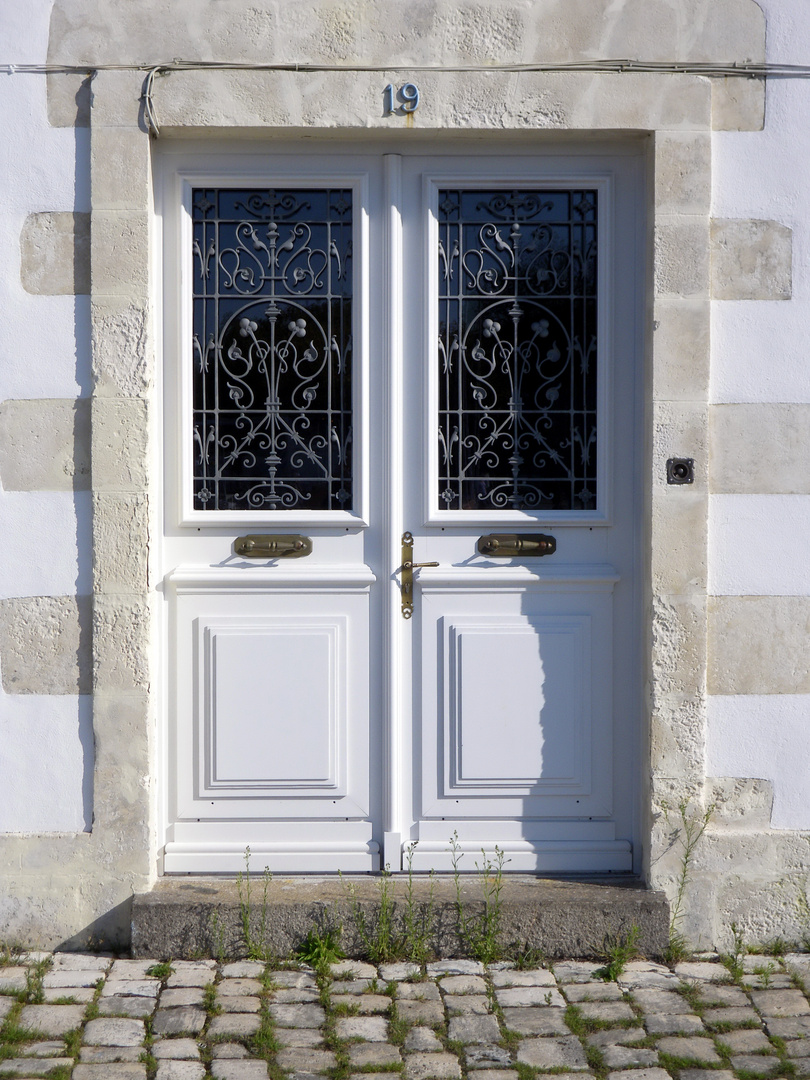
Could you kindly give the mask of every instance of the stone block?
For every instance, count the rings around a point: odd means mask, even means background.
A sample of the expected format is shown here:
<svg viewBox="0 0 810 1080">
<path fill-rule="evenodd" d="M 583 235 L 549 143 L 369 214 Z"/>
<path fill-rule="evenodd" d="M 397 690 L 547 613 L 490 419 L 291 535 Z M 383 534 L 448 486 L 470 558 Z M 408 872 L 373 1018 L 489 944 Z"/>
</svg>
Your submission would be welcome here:
<svg viewBox="0 0 810 1080">
<path fill-rule="evenodd" d="M 275 1004 L 271 1002 L 268 1007 L 270 1013 L 278 1027 L 319 1028 L 325 1023 L 325 1012 L 321 1006 L 312 1004 L 293 1004 L 289 1005 Z"/>
<path fill-rule="evenodd" d="M 146 402 L 138 398 L 95 397 L 92 404 L 93 487 L 96 491 L 135 492 L 146 491 L 149 479 L 148 444 L 148 431 L 149 421 Z"/>
<path fill-rule="evenodd" d="M 783 989 L 781 990 L 764 990 L 752 992 L 751 997 L 754 1005 L 765 1018 L 776 1018 L 802 1016 L 810 1014 L 810 1004 L 800 990 L 792 989 Z"/>
<path fill-rule="evenodd" d="M 442 1050 L 442 1044 L 431 1028 L 422 1026 L 415 1026 L 409 1030 L 406 1036 L 404 1044 L 404 1049 L 409 1052 L 437 1052 Z"/>
<path fill-rule="evenodd" d="M 397 1003 L 403 1000 L 436 1001 L 442 1000 L 438 987 L 434 982 L 429 982 L 411 983 L 401 983 L 397 988 Z"/>
<path fill-rule="evenodd" d="M 377 978 L 377 970 L 373 965 L 355 960 L 344 960 L 330 965 L 330 972 L 334 980 L 347 978 L 362 979 L 362 978 L 373 979 Z"/>
<path fill-rule="evenodd" d="M 318 1047 L 323 1045 L 324 1039 L 320 1031 L 316 1029 L 277 1028 L 275 1037 L 279 1047 Z"/>
<path fill-rule="evenodd" d="M 199 1060 L 200 1056 L 199 1046 L 193 1039 L 162 1039 L 155 1042 L 151 1050 L 153 1056 L 159 1061 L 168 1059 L 179 1060 Z"/>
<path fill-rule="evenodd" d="M 501 1037 L 497 1017 L 490 1015 L 473 1015 L 469 1016 L 452 1016 L 449 1021 L 448 1036 L 450 1040 L 466 1044 L 478 1043 L 497 1043 Z"/>
<path fill-rule="evenodd" d="M 646 1038 L 646 1033 L 643 1028 L 638 1027 L 602 1030 L 587 1036 L 586 1040 L 589 1045 L 602 1049 L 614 1045 L 622 1045 L 640 1041 Z"/>
<path fill-rule="evenodd" d="M 73 1080 L 146 1080 L 147 1074 L 146 1065 L 137 1063 L 120 1063 L 113 1066 L 106 1064 L 87 1064 L 81 1063 L 74 1068 L 72 1075 Z"/>
<path fill-rule="evenodd" d="M 810 405 L 792 403 L 786 404 L 758 403 L 715 405 L 710 408 L 710 491 L 719 493 L 740 494 L 810 494 Z"/>
<path fill-rule="evenodd" d="M 152 1026 L 153 1033 L 157 1035 L 198 1035 L 203 1029 L 206 1019 L 206 1014 L 202 1009 L 191 1007 L 182 1007 L 169 1009 L 159 1009 L 155 1015 Z"/>
<path fill-rule="evenodd" d="M 607 1076 L 607 1080 L 667 1080 L 669 1074 L 663 1069 L 654 1067 L 629 1070 L 622 1070 L 609 1072 Z"/>
<path fill-rule="evenodd" d="M 667 990 L 641 989 L 634 992 L 634 1000 L 643 1013 L 654 1015 L 675 1015 L 684 1013 L 686 1009 L 686 1002 L 684 997 L 679 993 Z"/>
<path fill-rule="evenodd" d="M 133 125 L 128 127 L 105 127 L 94 123 L 91 132 L 91 159 L 93 206 L 94 210 L 149 210 L 151 197 L 150 146 L 149 136 Z"/>
<path fill-rule="evenodd" d="M 618 1001 L 624 998 L 621 990 L 616 983 L 594 983 L 590 984 L 577 984 L 563 985 L 562 990 L 567 1000 L 574 1004 L 585 1001 Z"/>
<path fill-rule="evenodd" d="M 711 136 L 709 131 L 658 131 L 655 137 L 655 206 L 657 214 L 674 214 L 708 216 L 711 202 Z"/>
<path fill-rule="evenodd" d="M 44 295 L 67 295 L 88 294 L 90 290 L 90 214 L 62 211 L 32 213 L 25 219 L 20 240 L 22 285 L 28 293 Z"/>
<path fill-rule="evenodd" d="M 477 961 L 459 959 L 457 960 L 444 960 L 427 964 L 427 973 L 429 977 L 441 977 L 445 975 L 484 975 L 486 970 L 483 964 Z"/>
<path fill-rule="evenodd" d="M 461 1067 L 459 1061 L 454 1055 L 447 1053 L 413 1053 L 406 1059 L 405 1072 L 407 1080 L 461 1080 Z"/>
<path fill-rule="evenodd" d="M 761 78 L 749 78 L 725 77 L 712 79 L 712 129 L 720 131 L 758 131 L 763 129 L 765 118 L 765 80 Z"/>
<path fill-rule="evenodd" d="M 718 1037 L 718 1041 L 728 1047 L 731 1053 L 738 1054 L 758 1053 L 762 1051 L 774 1052 L 774 1048 L 765 1034 L 760 1029 L 743 1029 L 735 1031 L 721 1033 Z"/>
<path fill-rule="evenodd" d="M 810 598 L 798 596 L 714 596 L 709 598 L 708 613 L 708 691 L 712 694 L 804 694 L 810 692 L 810 663 L 806 646 L 810 623 Z"/>
<path fill-rule="evenodd" d="M 84 1014 L 84 1007 L 80 1005 L 49 1005 L 24 1005 L 18 1020 L 18 1025 L 21 1029 L 25 1029 L 40 1033 L 44 1036 L 51 1037 L 60 1037 L 72 1030 L 80 1027 Z"/>
<path fill-rule="evenodd" d="M 360 1039 L 372 1042 L 387 1042 L 388 1036 L 388 1022 L 384 1017 L 349 1017 L 339 1018 L 336 1022 L 336 1034 L 339 1039 Z"/>
<path fill-rule="evenodd" d="M 200 1062 L 181 1060 L 168 1060 L 159 1062 L 155 1076 L 155 1080 L 203 1080 L 205 1073 L 205 1066 Z"/>
<path fill-rule="evenodd" d="M 567 1034 L 568 1030 L 563 1013 L 558 1009 L 547 1007 L 507 1007 L 502 1010 L 505 1026 L 510 1030 L 522 1035 L 534 1035 L 538 1036 Z"/>
<path fill-rule="evenodd" d="M 445 994 L 482 994 L 486 993 L 486 984 L 483 978 L 476 976 L 450 976 L 442 979 L 440 983 L 441 989 Z"/>
<path fill-rule="evenodd" d="M 47 1060 L 33 1060 L 29 1058 L 8 1058 L 0 1061 L 0 1076 L 29 1077 L 41 1077 L 49 1075 L 57 1070 L 72 1069 L 74 1059 L 61 1057 Z"/>
<path fill-rule="evenodd" d="M 690 1060 L 704 1064 L 720 1064 L 721 1060 L 716 1051 L 712 1039 L 697 1037 L 664 1037 L 656 1044 L 659 1052 L 681 1059 Z"/>
<path fill-rule="evenodd" d="M 660 298 L 654 302 L 653 319 L 653 346 L 655 359 L 653 375 L 652 394 L 654 400 L 700 401 L 707 399 L 709 390 L 710 330 L 710 301 L 706 299 Z"/>
<path fill-rule="evenodd" d="M 102 999 L 118 995 L 138 996 L 156 999 L 160 993 L 160 981 L 149 978 L 141 980 L 118 980 L 110 978 L 105 982 L 102 992 Z"/>
<path fill-rule="evenodd" d="M 449 1015 L 485 1015 L 491 1012 L 489 999 L 482 995 L 448 995 L 445 1001 L 445 1007 Z"/>
<path fill-rule="evenodd" d="M 97 691 L 132 691 L 145 689 L 149 684 L 150 622 L 148 608 L 138 593 L 130 598 L 123 595 L 96 596 L 93 609 L 94 658 L 94 686 Z"/>
<path fill-rule="evenodd" d="M 685 217 L 660 215 L 655 228 L 654 283 L 656 297 L 680 297 L 696 299 L 705 298 L 709 296 L 709 220 Z"/>
<path fill-rule="evenodd" d="M 594 1020 L 602 1022 L 613 1022 L 633 1019 L 635 1015 L 629 1005 L 623 1001 L 615 1001 L 611 1002 L 599 1001 L 595 1002 L 581 1002 L 577 1006 L 582 1016 L 587 1020 Z"/>
<path fill-rule="evenodd" d="M 737 987 L 733 986 L 718 985 L 714 986 L 702 985 L 700 989 L 701 1003 L 708 1005 L 717 1005 L 739 1007 L 745 1007 L 749 1006 L 749 1000 L 743 991 Z M 676 968 L 676 973 L 680 974 L 678 970 L 679 964 Z"/>
<path fill-rule="evenodd" d="M 356 1068 L 371 1066 L 388 1066 L 397 1064 L 402 1061 L 402 1056 L 398 1047 L 385 1043 L 359 1043 L 348 1046 L 349 1059 L 352 1066 Z"/>
<path fill-rule="evenodd" d="M 147 393 L 154 381 L 154 359 L 150 349 L 150 308 L 145 300 L 136 301 L 127 298 L 94 296 L 91 305 L 92 347 L 94 392 L 96 396 L 135 397 Z"/>
<path fill-rule="evenodd" d="M 379 971 L 379 977 L 384 982 L 396 981 L 397 982 L 421 976 L 421 967 L 416 964 L 408 962 L 400 962 L 402 963 L 385 964 L 381 965 Z"/>
<path fill-rule="evenodd" d="M 704 1013 L 704 1021 L 710 1025 L 719 1024 L 746 1024 L 759 1022 L 759 1016 L 753 1008 L 728 1007 L 712 1009 Z"/>
<path fill-rule="evenodd" d="M 484 1069 L 491 1070 L 495 1067 L 508 1067 L 512 1065 L 511 1053 L 506 1049 L 496 1045 L 471 1045 L 465 1048 L 465 1058 L 468 1070 L 480 1070 Z"/>
<path fill-rule="evenodd" d="M 87 490 L 90 486 L 90 401 L 86 399 L 14 399 L 0 403 L 0 480 L 5 491 L 42 490 Z"/>
<path fill-rule="evenodd" d="M 250 978 L 259 979 L 264 975 L 265 965 L 257 961 L 240 961 L 224 965 L 221 970 L 222 979 L 237 979 Z"/>
<path fill-rule="evenodd" d="M 260 1012 L 261 1005 L 259 997 L 249 997 L 238 996 L 222 998 L 218 1000 L 218 1006 L 223 1012 L 230 1013 L 256 1013 Z"/>
<path fill-rule="evenodd" d="M 51 125 L 57 127 L 90 127 L 90 76 L 79 73 L 67 72 L 49 72 L 46 77 L 47 91 L 48 121 Z"/>
<path fill-rule="evenodd" d="M 332 994 L 332 1007 L 343 1006 L 348 1006 L 361 1015 L 367 1015 L 386 1012 L 391 1005 L 391 999 L 385 995 L 373 994 L 358 995 L 342 994 Z"/>
<path fill-rule="evenodd" d="M 224 1036 L 239 1039 L 244 1039 L 256 1033 L 261 1025 L 261 1019 L 258 1015 L 242 1013 L 238 1014 L 226 1014 L 215 1016 L 212 1020 L 209 1027 L 209 1035 L 219 1037 Z"/>
<path fill-rule="evenodd" d="M 281 989 L 273 993 L 273 1000 L 279 1003 L 299 1003 L 318 1002 L 320 994 L 317 991 L 305 989 Z M 354 995 L 347 994 L 343 996 L 354 1000 Z"/>
<path fill-rule="evenodd" d="M 444 1022 L 444 1011 L 440 1002 L 407 1000 L 397 1002 L 397 1012 L 400 1019 L 414 1024 L 438 1026 Z"/>
<path fill-rule="evenodd" d="M 136 210 L 94 210 L 91 243 L 91 288 L 94 295 L 123 297 L 144 301 L 148 295 L 148 278 L 150 262 L 149 243 L 149 216 L 146 211 Z"/>
<path fill-rule="evenodd" d="M 781 1070 L 781 1061 L 775 1056 L 753 1055 L 733 1055 L 730 1060 L 732 1067 L 735 1071 L 744 1071 L 747 1075 L 760 1077 L 773 1075 Z"/>
<path fill-rule="evenodd" d="M 211 1073 L 215 1080 L 267 1080 L 267 1065 L 266 1061 L 247 1060 L 241 1061 L 216 1059 L 212 1062 Z"/>
<path fill-rule="evenodd" d="M 517 1054 L 518 1062 L 540 1069 L 568 1069 L 572 1071 L 586 1071 L 588 1067 L 584 1051 L 580 1042 L 575 1036 L 561 1038 L 553 1037 L 538 1039 L 525 1039 L 519 1046 Z"/>
<path fill-rule="evenodd" d="M 551 987 L 556 987 L 556 981 L 553 973 L 545 968 L 525 971 L 512 970 L 496 971 L 492 973 L 491 978 L 492 985 L 497 988 L 528 987 L 536 987 L 540 986 Z M 443 980 L 441 985 L 444 990 L 448 980 Z"/>
<path fill-rule="evenodd" d="M 611 1070 L 620 1069 L 627 1069 L 639 1066 L 649 1067 L 658 1065 L 658 1054 L 656 1050 L 634 1048 L 617 1045 L 609 1045 L 603 1052 L 604 1065 Z"/>
<path fill-rule="evenodd" d="M 683 1014 L 648 1015 L 645 1020 L 645 1025 L 650 1035 L 688 1035 L 705 1032 L 704 1024 L 697 1015 Z"/>
<path fill-rule="evenodd" d="M 156 1000 L 142 997 L 118 997 L 102 998 L 98 1004 L 98 1011 L 100 1016 L 105 1017 L 120 1016 L 141 1019 L 151 1016 L 157 1005 Z"/>
<path fill-rule="evenodd" d="M 145 1036 L 145 1027 L 142 1021 L 131 1019 L 114 1019 L 103 1018 L 92 1020 L 88 1022 L 83 1033 L 83 1042 L 92 1046 L 112 1046 L 116 1047 L 139 1046 L 143 1043 Z"/>
<path fill-rule="evenodd" d="M 323 1073 L 336 1067 L 337 1061 L 336 1057 L 333 1051 L 302 1048 L 288 1048 L 278 1052 L 276 1058 L 279 1067 L 287 1071 L 298 1073 Z"/>
<path fill-rule="evenodd" d="M 84 1046 L 80 1048 L 79 1058 L 82 1063 L 93 1065 L 107 1065 L 121 1063 L 137 1063 L 144 1051 L 140 1046 L 117 1047 L 103 1046 Z"/>
<path fill-rule="evenodd" d="M 11 694 L 86 694 L 91 692 L 91 661 L 90 648 L 91 602 L 89 597 L 49 597 L 22 597 L 0 600 L 0 667 L 4 692 Z"/>
<path fill-rule="evenodd" d="M 204 992 L 203 988 L 195 987 L 189 988 L 179 988 L 167 989 L 162 992 L 160 1003 L 162 1008 L 168 1008 L 178 1006 L 189 1006 L 202 1005 L 204 996 Z"/>
<path fill-rule="evenodd" d="M 261 993 L 262 985 L 258 979 L 248 978 L 235 978 L 221 981 L 217 987 L 217 992 L 220 997 L 245 996 L 255 995 Z"/>
<path fill-rule="evenodd" d="M 787 300 L 792 296 L 792 230 L 778 222 L 766 220 L 713 219 L 711 223 L 711 270 L 712 298 L 718 300 Z"/>
<path fill-rule="evenodd" d="M 499 989 L 495 991 L 497 1002 L 502 1008 L 524 1006 L 536 1006 L 545 1005 L 564 1009 L 566 1003 L 559 991 L 555 989 L 548 989 L 542 987 L 518 987 Z"/>
</svg>

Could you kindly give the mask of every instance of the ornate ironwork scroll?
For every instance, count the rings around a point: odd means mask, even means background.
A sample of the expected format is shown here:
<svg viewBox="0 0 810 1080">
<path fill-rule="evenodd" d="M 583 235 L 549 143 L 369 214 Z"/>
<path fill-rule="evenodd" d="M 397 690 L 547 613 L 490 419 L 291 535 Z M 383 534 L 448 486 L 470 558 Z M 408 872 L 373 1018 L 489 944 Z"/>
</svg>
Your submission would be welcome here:
<svg viewBox="0 0 810 1080">
<path fill-rule="evenodd" d="M 587 510 L 596 507 L 597 447 L 597 192 L 590 190 L 441 190 L 439 198 L 439 509 Z"/>
<path fill-rule="evenodd" d="M 193 374 L 194 508 L 208 510 L 352 509 L 352 413 L 351 409 L 352 311 L 352 192 L 340 189 L 204 189 L 193 190 Z"/>
</svg>

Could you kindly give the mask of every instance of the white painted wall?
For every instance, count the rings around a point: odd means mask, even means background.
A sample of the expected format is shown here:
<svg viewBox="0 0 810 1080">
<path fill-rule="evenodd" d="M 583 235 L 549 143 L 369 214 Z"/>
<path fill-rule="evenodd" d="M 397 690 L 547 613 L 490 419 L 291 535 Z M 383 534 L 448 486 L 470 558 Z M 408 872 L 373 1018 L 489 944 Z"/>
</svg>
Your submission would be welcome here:
<svg viewBox="0 0 810 1080">
<path fill-rule="evenodd" d="M 19 258 L 20 233 L 27 214 L 43 210 L 89 210 L 89 178 L 86 170 L 88 130 L 55 129 L 48 125 L 45 78 L 40 75 L 6 74 L 0 68 L 0 111 L 4 133 L 0 145 L 0 173 L 3 177 L 3 197 L 0 201 L 0 249 L 6 253 L 0 284 L 0 398 L 76 397 L 89 392 L 89 298 L 32 296 L 21 287 Z M 76 696 L 0 694 L 0 832 L 82 831 L 91 827 L 93 754 L 90 700 Z M 50 492 L 0 492 L 0 597 L 90 593 L 90 493 Z M 29 4 L 0 3 L 0 64 L 34 63 L 46 61 L 51 0 L 30 0 Z"/>
<path fill-rule="evenodd" d="M 713 213 L 714 217 L 773 219 L 793 229 L 793 297 L 786 302 L 720 302 L 713 305 L 711 401 L 718 403 L 763 402 L 810 402 L 810 124 L 810 79 L 771 79 L 768 84 L 766 123 L 763 132 L 718 132 L 713 135 Z M 766 778 L 774 783 L 773 828 L 810 829 L 810 697 L 797 695 L 711 697 L 708 702 L 707 771 L 710 775 Z M 709 583 L 713 595 L 810 595 L 810 495 L 713 495 L 710 500 Z M 807 63 L 810 58 L 810 9 L 806 0 L 758 0 L 767 20 L 767 59 L 772 62 Z"/>
</svg>

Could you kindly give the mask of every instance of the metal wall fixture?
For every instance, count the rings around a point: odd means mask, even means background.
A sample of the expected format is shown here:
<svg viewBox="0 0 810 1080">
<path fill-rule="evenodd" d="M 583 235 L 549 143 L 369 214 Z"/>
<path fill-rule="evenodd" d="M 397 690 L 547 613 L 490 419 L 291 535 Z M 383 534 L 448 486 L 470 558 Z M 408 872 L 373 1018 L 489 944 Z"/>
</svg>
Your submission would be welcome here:
<svg viewBox="0 0 810 1080">
<path fill-rule="evenodd" d="M 694 481 L 694 459 L 690 458 L 671 458 L 667 460 L 667 483 L 673 485 L 692 484 Z"/>
<path fill-rule="evenodd" d="M 312 538 L 301 535 L 265 534 L 252 534 L 238 537 L 234 543 L 234 553 L 246 558 L 299 558 L 307 556 L 312 552 Z"/>
<path fill-rule="evenodd" d="M 538 557 L 553 554 L 556 550 L 556 537 L 544 534 L 489 534 L 479 538 L 477 545 L 477 550 L 480 554 L 492 557 L 505 558 L 519 556 L 525 556 Z"/>
</svg>

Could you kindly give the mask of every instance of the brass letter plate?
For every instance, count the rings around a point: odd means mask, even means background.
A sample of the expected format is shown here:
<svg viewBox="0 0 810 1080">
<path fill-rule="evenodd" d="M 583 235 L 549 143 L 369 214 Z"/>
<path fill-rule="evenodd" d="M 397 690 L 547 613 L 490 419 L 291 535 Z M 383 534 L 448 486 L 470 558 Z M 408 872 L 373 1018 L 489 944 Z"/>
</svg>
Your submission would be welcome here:
<svg viewBox="0 0 810 1080">
<path fill-rule="evenodd" d="M 312 554 L 312 538 L 300 535 L 264 534 L 252 534 L 236 538 L 234 545 L 234 550 L 236 554 L 246 558 L 299 558 Z"/>
<path fill-rule="evenodd" d="M 552 554 L 556 551 L 556 540 L 553 536 L 542 534 L 491 534 L 478 538 L 477 549 L 480 554 L 492 557 L 504 558 L 520 556 L 526 556 L 537 557 Z"/>
</svg>

